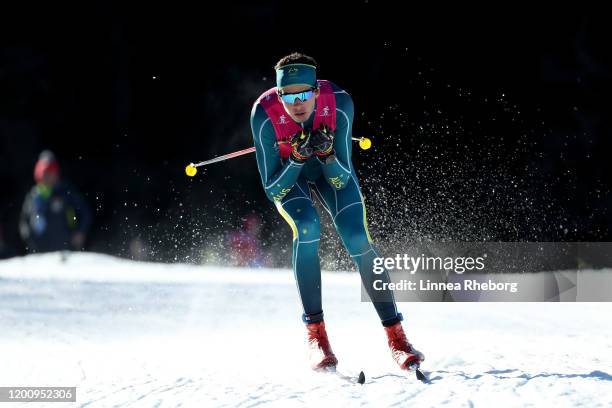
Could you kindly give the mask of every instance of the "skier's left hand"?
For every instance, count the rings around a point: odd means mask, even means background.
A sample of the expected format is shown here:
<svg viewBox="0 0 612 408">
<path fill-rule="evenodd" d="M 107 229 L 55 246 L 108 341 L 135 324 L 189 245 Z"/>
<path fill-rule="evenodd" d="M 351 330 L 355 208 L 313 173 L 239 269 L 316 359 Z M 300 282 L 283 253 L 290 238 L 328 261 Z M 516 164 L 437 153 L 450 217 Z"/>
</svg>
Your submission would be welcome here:
<svg viewBox="0 0 612 408">
<path fill-rule="evenodd" d="M 333 146 L 334 134 L 332 130 L 325 125 L 321 124 L 319 129 L 312 131 L 310 139 L 310 145 L 313 147 L 315 155 L 321 158 L 329 157 L 334 151 Z"/>
</svg>

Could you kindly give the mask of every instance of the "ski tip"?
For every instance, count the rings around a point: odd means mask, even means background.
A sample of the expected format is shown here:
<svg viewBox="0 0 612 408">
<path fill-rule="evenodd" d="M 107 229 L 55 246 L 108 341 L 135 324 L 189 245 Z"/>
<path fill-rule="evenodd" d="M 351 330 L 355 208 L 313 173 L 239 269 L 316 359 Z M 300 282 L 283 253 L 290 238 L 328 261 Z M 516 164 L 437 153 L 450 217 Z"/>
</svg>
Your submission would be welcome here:
<svg viewBox="0 0 612 408">
<path fill-rule="evenodd" d="M 357 381 L 360 384 L 364 384 L 365 382 L 365 375 L 363 371 L 362 370 L 359 374 Z"/>
</svg>

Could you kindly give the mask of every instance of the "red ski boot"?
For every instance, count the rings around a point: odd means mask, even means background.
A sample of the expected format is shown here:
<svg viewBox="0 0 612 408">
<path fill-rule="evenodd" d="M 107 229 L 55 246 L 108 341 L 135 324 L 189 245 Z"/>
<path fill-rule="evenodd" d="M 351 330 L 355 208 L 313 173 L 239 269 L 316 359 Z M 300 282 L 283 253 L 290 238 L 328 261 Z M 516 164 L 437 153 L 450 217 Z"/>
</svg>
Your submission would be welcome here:
<svg viewBox="0 0 612 408">
<path fill-rule="evenodd" d="M 385 328 L 388 339 L 388 344 L 392 354 L 393 359 L 397 362 L 401 369 L 411 370 L 417 368 L 420 363 L 425 359 L 424 355 L 420 352 L 412 347 L 412 346 L 408 341 L 402 327 L 401 322 L 398 322 L 391 326 Z"/>
<path fill-rule="evenodd" d="M 310 350 L 310 356 L 312 364 L 312 368 L 316 370 L 330 367 L 334 367 L 337 365 L 338 361 L 333 352 L 330 345 L 325 328 L 325 324 L 323 320 L 320 322 L 312 323 L 306 325 Z"/>
</svg>

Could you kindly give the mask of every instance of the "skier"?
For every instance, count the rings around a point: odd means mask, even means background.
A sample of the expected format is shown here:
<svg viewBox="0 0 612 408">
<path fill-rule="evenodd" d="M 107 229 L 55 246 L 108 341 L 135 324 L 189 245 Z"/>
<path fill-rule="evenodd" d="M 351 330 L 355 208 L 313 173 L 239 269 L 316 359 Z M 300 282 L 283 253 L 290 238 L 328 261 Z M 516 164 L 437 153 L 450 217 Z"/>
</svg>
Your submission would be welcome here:
<svg viewBox="0 0 612 408">
<path fill-rule="evenodd" d="M 60 175 L 60 165 L 51 151 L 46 150 L 41 153 L 34 169 L 34 178 L 36 182 L 24 200 L 20 217 L 20 234 L 27 246 L 28 252 L 47 252 L 65 250 L 83 250 L 92 219 L 90 209 L 82 196 L 73 186 L 62 179 Z"/>
<path fill-rule="evenodd" d="M 307 337 L 314 369 L 335 367 L 338 361 L 333 352 L 326 332 L 322 307 L 320 263 L 318 252 L 320 233 L 319 216 L 313 205 L 313 195 L 317 197 L 330 215 L 346 249 L 358 268 L 364 286 L 372 300 L 374 295 L 372 282 L 376 279 L 390 280 L 387 272 L 381 275 L 373 275 L 373 262 L 377 254 L 367 228 L 365 206 L 351 158 L 352 140 L 353 103 L 349 93 L 327 80 L 316 80 L 317 63 L 312 57 L 299 53 L 294 53 L 282 58 L 275 66 L 277 86 L 263 93 L 254 104 L 251 114 L 251 125 L 256 151 L 257 163 L 265 193 L 293 230 L 293 248 L 292 265 L 304 312 L 302 317 L 307 329 Z M 413 348 L 406 338 L 401 324 L 402 316 L 397 310 L 392 291 L 376 293 L 374 306 L 385 330 L 393 358 L 403 370 L 414 368 L 424 359 L 423 354 Z"/>
</svg>

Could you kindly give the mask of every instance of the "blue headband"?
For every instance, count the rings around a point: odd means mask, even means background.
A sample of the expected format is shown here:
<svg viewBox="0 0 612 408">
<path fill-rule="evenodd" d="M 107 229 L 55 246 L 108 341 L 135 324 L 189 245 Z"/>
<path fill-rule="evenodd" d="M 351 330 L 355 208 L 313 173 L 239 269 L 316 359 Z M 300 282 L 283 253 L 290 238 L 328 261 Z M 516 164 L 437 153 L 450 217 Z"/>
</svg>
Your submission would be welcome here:
<svg viewBox="0 0 612 408">
<path fill-rule="evenodd" d="M 278 89 L 290 85 L 301 85 L 316 86 L 316 66 L 305 64 L 289 64 L 291 65 L 286 65 L 276 70 L 276 80 Z"/>
</svg>

